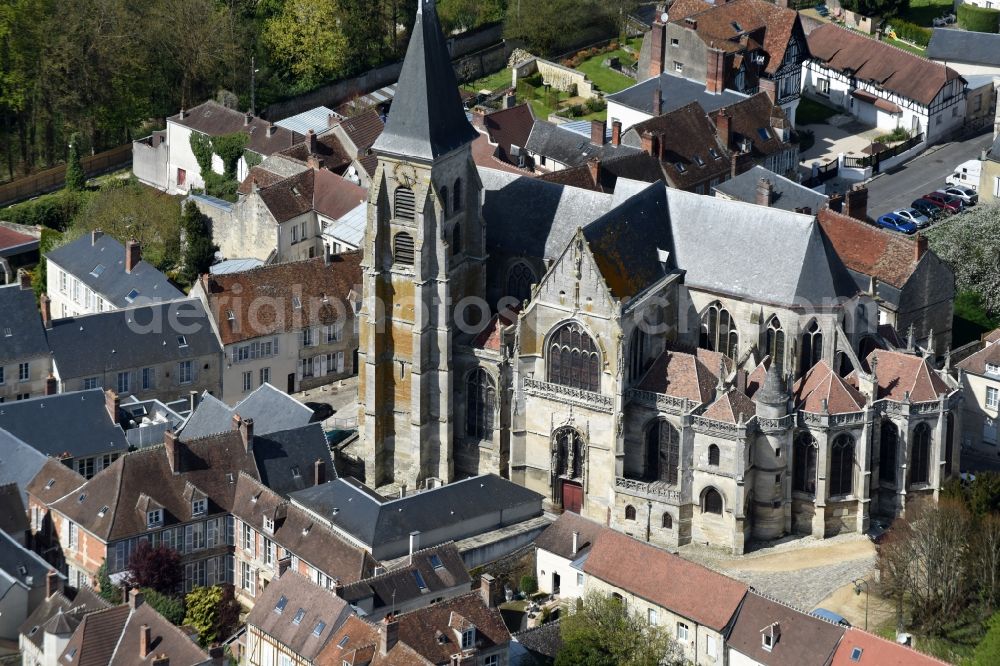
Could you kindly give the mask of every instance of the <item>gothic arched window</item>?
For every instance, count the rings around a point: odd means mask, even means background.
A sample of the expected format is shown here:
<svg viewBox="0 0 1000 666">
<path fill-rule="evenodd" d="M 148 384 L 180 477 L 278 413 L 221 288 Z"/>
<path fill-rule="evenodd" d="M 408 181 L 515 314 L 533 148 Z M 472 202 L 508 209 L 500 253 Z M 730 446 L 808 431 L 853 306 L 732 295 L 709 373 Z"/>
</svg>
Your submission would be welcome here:
<svg viewBox="0 0 1000 666">
<path fill-rule="evenodd" d="M 802 335 L 801 352 L 801 358 L 799 372 L 803 374 L 821 360 L 823 343 L 822 340 L 822 332 L 818 325 L 817 321 L 813 320 Z"/>
<path fill-rule="evenodd" d="M 911 458 L 909 468 L 910 477 L 909 484 L 927 484 L 930 477 L 930 446 L 931 434 L 930 427 L 925 423 L 919 423 L 913 431 L 913 441 Z"/>
<path fill-rule="evenodd" d="M 708 464 L 711 466 L 719 466 L 720 462 L 720 450 L 718 446 L 714 444 L 710 444 L 708 451 Z"/>
<path fill-rule="evenodd" d="M 400 186 L 395 190 L 394 197 L 394 207 L 395 217 L 399 219 L 409 220 L 413 220 L 415 216 L 415 197 L 413 191 L 407 187 Z"/>
<path fill-rule="evenodd" d="M 555 433 L 556 446 L 553 473 L 557 476 L 567 476 L 579 480 L 582 476 L 585 448 L 583 439 L 579 432 L 572 428 L 565 428 Z"/>
<path fill-rule="evenodd" d="M 672 529 L 672 516 L 668 513 L 664 512 L 661 519 L 661 527 L 667 529 Z"/>
<path fill-rule="evenodd" d="M 860 333 L 868 331 L 868 320 L 867 309 L 864 304 L 858 303 L 855 313 L 856 332 Z"/>
<path fill-rule="evenodd" d="M 484 369 L 479 368 L 470 373 L 467 383 L 467 398 L 466 431 L 469 436 L 481 439 L 491 439 L 493 434 L 496 405 L 496 391 L 489 375 Z"/>
<path fill-rule="evenodd" d="M 646 362 L 648 337 L 638 326 L 632 333 L 630 340 L 628 354 L 628 359 L 629 381 L 634 381 L 638 379 L 645 370 L 647 366 Z"/>
<path fill-rule="evenodd" d="M 551 336 L 548 349 L 549 355 L 547 366 L 549 382 L 594 392 L 600 391 L 600 362 L 599 353 L 593 340 L 578 323 L 570 322 L 562 326 Z"/>
<path fill-rule="evenodd" d="M 879 480 L 896 485 L 898 439 L 898 430 L 894 423 L 888 420 L 883 420 L 880 429 L 879 466 Z"/>
<path fill-rule="evenodd" d="M 462 188 L 463 184 L 461 178 L 457 178 L 453 187 L 453 203 L 452 208 L 453 212 L 457 212 L 463 210 L 463 195 Z"/>
<path fill-rule="evenodd" d="M 393 259 L 395 264 L 404 265 L 413 265 L 414 261 L 414 243 L 413 238 L 408 232 L 398 232 L 393 239 Z"/>
<path fill-rule="evenodd" d="M 831 454 L 829 484 L 829 495 L 834 496 L 850 495 L 853 491 L 855 442 L 852 437 L 846 433 L 838 436 L 831 447 Z"/>
<path fill-rule="evenodd" d="M 817 450 L 814 438 L 808 432 L 799 432 L 793 443 L 793 491 L 815 494 Z"/>
<path fill-rule="evenodd" d="M 718 491 L 713 488 L 708 488 L 703 495 L 703 502 L 702 509 L 704 513 L 710 513 L 720 515 L 723 513 L 723 502 L 722 497 Z"/>
<path fill-rule="evenodd" d="M 719 302 L 715 302 L 702 314 L 701 331 L 699 344 L 701 348 L 719 352 L 735 360 L 738 352 L 738 335 L 735 324 L 731 315 Z"/>
<path fill-rule="evenodd" d="M 451 248 L 452 254 L 457 254 L 461 252 L 462 248 L 461 224 L 456 222 L 452 230 Z"/>
<path fill-rule="evenodd" d="M 765 334 L 765 353 L 771 356 L 772 363 L 776 364 L 779 373 L 783 374 L 785 339 L 785 335 L 780 322 L 777 317 L 772 317 L 769 322 Z"/>
<path fill-rule="evenodd" d="M 678 484 L 679 454 L 680 438 L 679 433 L 675 427 L 664 419 L 656 419 L 649 428 L 646 435 L 646 479 L 652 481 L 661 480 L 673 485 Z"/>
<path fill-rule="evenodd" d="M 524 261 L 519 261 L 510 268 L 507 278 L 507 287 L 506 294 L 516 299 L 520 303 L 529 300 L 531 295 L 531 285 L 537 282 L 536 276 L 531 268 Z"/>
<path fill-rule="evenodd" d="M 636 510 L 634 506 L 630 505 L 626 505 L 625 510 L 625 520 L 630 521 L 636 521 Z"/>
</svg>

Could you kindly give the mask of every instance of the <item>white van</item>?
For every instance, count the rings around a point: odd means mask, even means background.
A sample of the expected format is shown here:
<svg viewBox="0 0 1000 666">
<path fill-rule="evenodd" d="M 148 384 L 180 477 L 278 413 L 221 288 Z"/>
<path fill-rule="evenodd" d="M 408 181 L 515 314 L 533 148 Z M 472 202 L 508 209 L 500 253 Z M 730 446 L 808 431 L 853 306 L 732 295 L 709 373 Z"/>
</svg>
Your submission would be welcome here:
<svg viewBox="0 0 1000 666">
<path fill-rule="evenodd" d="M 960 185 L 972 188 L 978 190 L 981 171 L 981 162 L 978 160 L 969 160 L 956 166 L 952 174 L 946 178 L 946 183 L 950 185 Z"/>
</svg>

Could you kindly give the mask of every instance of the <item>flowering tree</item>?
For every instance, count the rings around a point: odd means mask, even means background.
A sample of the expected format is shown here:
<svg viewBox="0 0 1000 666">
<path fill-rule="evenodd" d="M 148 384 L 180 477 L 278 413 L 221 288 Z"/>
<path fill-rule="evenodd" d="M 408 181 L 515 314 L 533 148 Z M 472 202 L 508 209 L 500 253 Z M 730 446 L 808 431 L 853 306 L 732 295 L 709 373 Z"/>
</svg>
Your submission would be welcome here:
<svg viewBox="0 0 1000 666">
<path fill-rule="evenodd" d="M 991 314 L 1000 314 L 1000 205 L 988 205 L 982 204 L 961 215 L 952 217 L 932 227 L 927 233 L 930 246 L 940 258 L 954 270 L 957 291 L 971 291 L 980 295 L 983 307 Z"/>
</svg>

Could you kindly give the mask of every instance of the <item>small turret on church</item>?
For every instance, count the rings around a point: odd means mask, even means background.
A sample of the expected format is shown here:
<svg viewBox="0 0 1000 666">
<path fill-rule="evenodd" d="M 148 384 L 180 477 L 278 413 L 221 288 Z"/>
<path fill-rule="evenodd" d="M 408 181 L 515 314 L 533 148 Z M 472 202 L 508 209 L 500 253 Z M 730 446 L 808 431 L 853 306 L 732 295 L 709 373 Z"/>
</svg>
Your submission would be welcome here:
<svg viewBox="0 0 1000 666">
<path fill-rule="evenodd" d="M 455 341 L 463 332 L 455 306 L 465 298 L 484 296 L 485 229 L 481 213 L 481 184 L 469 147 L 478 135 L 465 116 L 449 54 L 432 0 L 418 0 L 417 15 L 386 127 L 372 148 L 379 160 L 369 196 L 363 267 L 364 274 L 363 305 L 359 314 L 360 340 L 359 431 L 365 451 L 366 483 L 375 486 L 393 482 L 419 488 L 430 478 L 452 480 L 452 363 Z M 471 308 L 467 323 L 476 324 L 477 309 Z"/>
</svg>

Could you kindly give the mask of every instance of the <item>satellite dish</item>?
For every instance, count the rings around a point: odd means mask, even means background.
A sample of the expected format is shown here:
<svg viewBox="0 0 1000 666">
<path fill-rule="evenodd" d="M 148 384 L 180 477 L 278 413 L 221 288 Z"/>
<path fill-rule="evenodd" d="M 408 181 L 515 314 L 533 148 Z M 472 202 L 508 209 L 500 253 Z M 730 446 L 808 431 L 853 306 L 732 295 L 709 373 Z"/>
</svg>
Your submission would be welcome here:
<svg viewBox="0 0 1000 666">
<path fill-rule="evenodd" d="M 661 22 L 664 23 L 668 22 L 668 14 L 667 12 L 663 12 L 660 17 Z"/>
</svg>

